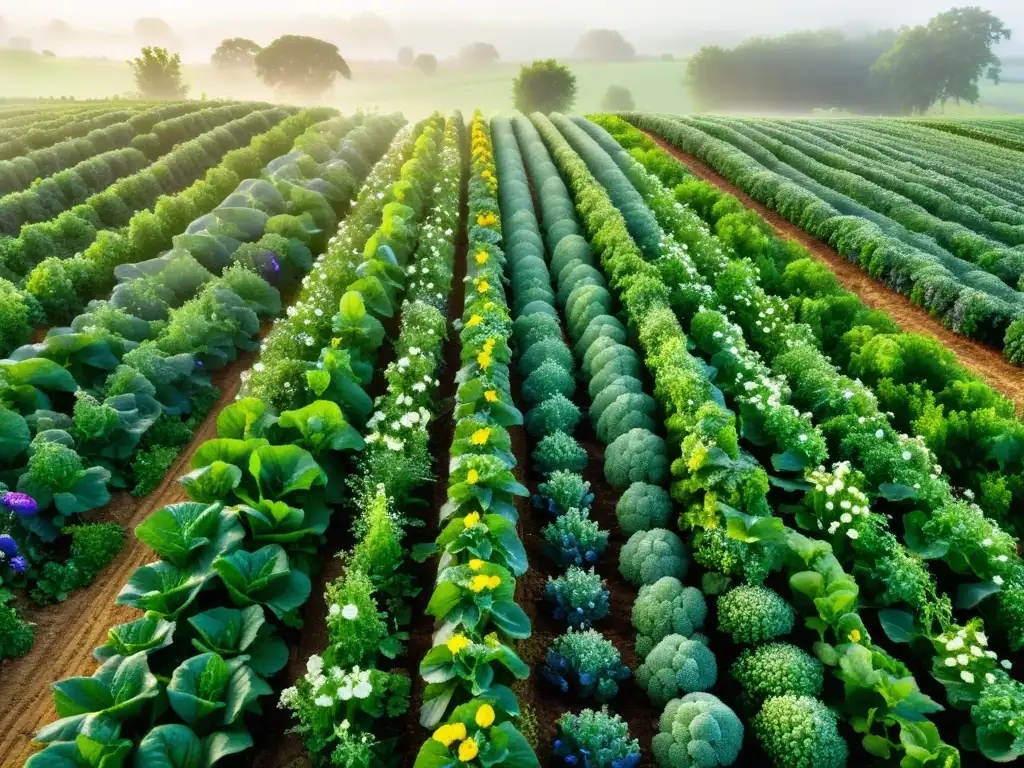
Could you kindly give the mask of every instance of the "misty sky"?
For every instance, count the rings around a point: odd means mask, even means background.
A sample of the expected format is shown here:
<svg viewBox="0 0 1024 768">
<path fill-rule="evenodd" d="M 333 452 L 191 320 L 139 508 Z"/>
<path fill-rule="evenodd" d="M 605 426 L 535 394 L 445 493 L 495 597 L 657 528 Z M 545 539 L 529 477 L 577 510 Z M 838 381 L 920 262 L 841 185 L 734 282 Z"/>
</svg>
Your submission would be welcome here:
<svg viewBox="0 0 1024 768">
<path fill-rule="evenodd" d="M 948 9 L 956 0 L 858 0 L 849 3 L 830 0 L 716 0 L 712 2 L 676 2 L 660 0 L 514 0 L 493 5 L 502 22 L 551 23 L 579 26 L 610 26 L 643 33 L 649 30 L 663 29 L 666 22 L 715 30 L 733 26 L 770 32 L 827 25 L 848 25 L 876 27 L 921 23 L 937 12 Z M 472 0 L 291 0 L 285 5 L 267 2 L 263 6 L 251 0 L 99 0 L 72 4 L 64 0 L 37 0 L 24 4 L 6 4 L 2 13 L 12 21 L 41 22 L 56 17 L 89 26 L 128 25 L 140 15 L 159 15 L 173 22 L 203 24 L 237 18 L 279 16 L 286 8 L 289 16 L 298 14 L 345 16 L 372 10 L 397 24 L 402 18 L 472 14 L 480 22 L 480 8 L 490 4 Z M 959 0 L 963 5 L 976 3 L 999 15 L 1011 26 L 1024 27 L 1024 3 L 1020 0 Z"/>
</svg>

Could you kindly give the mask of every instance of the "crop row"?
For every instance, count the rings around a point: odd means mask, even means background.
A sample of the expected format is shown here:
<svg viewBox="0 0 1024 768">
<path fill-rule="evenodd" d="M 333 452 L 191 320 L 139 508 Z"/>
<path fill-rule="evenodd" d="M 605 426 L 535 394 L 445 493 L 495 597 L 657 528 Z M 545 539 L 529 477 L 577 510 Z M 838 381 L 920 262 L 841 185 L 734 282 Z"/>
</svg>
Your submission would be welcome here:
<svg viewBox="0 0 1024 768">
<path fill-rule="evenodd" d="M 990 126 L 987 122 L 975 123 L 935 120 L 921 120 L 914 123 L 933 130 L 940 131 L 954 135 L 975 139 L 997 146 L 1019 151 L 1024 151 L 1024 137 L 998 129 L 999 123 Z"/>
<path fill-rule="evenodd" d="M 810 331 L 785 316 L 782 300 L 772 300 L 757 284 L 755 272 L 730 259 L 701 260 L 709 250 L 691 235 L 696 272 L 714 276 L 714 298 L 730 310 L 743 329 L 714 310 L 676 307 L 689 322 L 697 344 L 720 372 L 716 382 L 738 404 L 743 436 L 761 444 L 775 442 L 778 453 L 771 460 L 777 472 L 828 459 L 808 447 L 822 448 L 822 433 L 846 432 L 841 441 L 854 444 L 859 426 L 864 433 L 860 445 L 871 445 L 870 452 L 837 448 L 845 461 L 827 472 L 823 466 L 806 470 L 807 494 L 801 506 L 780 507 L 796 514 L 797 526 L 819 534 L 826 530 L 836 556 L 862 578 L 864 588 L 880 604 L 912 606 L 919 624 L 908 614 L 888 609 L 881 614 L 883 629 L 899 642 L 926 640 L 916 652 L 921 658 L 935 658 L 932 674 L 947 687 L 949 702 L 960 708 L 990 696 L 1000 672 L 995 652 L 988 649 L 980 618 L 966 621 L 964 627 L 952 622 L 949 598 L 942 595 L 920 554 L 930 545 L 928 557 L 946 562 L 955 574 L 963 570 L 965 557 L 980 578 L 989 578 L 993 567 L 1004 568 L 1012 585 L 1020 568 L 1013 541 L 990 526 L 971 527 L 981 512 L 953 500 L 948 491 L 936 486 L 937 470 L 924 480 L 924 471 L 908 470 L 917 449 L 905 438 L 894 440 L 885 417 L 872 406 L 864 408 L 865 389 L 848 380 L 844 383 L 814 346 L 799 337 L 811 338 Z M 959 633 L 980 634 L 982 653 L 950 671 L 943 653 L 945 644 Z M 899 518 L 901 505 L 887 504 L 911 497 L 919 509 L 907 518 L 907 542 L 916 548 L 909 552 L 887 530 L 886 517 L 870 511 L 873 506 Z M 813 409 L 822 420 L 822 427 L 785 422 L 792 402 Z M 959 608 L 971 608 L 984 593 L 960 600 Z M 766 403 L 775 409 L 769 418 L 752 408 Z M 987 534 L 1000 539 L 992 551 L 980 539 Z M 1004 615 L 1001 631 L 1017 634 Z M 743 335 L 746 328 L 752 329 L 749 349 Z M 804 398 L 813 389 L 816 399 L 811 405 Z M 866 489 L 874 501 L 859 490 L 844 492 L 843 488 Z M 766 367 L 756 349 L 772 362 Z M 708 525 L 692 516 L 690 524 Z M 690 224 L 690 232 L 702 232 Z"/>
<path fill-rule="evenodd" d="M 261 318 L 280 312 L 280 289 L 288 291 L 311 266 L 310 248 L 322 249 L 319 227 L 334 227 L 336 212 L 347 206 L 359 172 L 349 166 L 343 177 L 333 154 L 325 165 L 298 151 L 268 166 L 267 177 L 278 181 L 280 190 L 267 180 L 249 179 L 193 227 L 191 251 L 181 247 L 157 259 L 132 267 L 109 302 L 95 304 L 69 328 L 52 331 L 43 342 L 17 349 L 3 365 L 2 416 L 7 440 L 2 481 L 35 499 L 36 513 L 19 519 L 21 530 L 14 534 L 35 561 L 49 558 L 45 544 L 55 540 L 70 517 L 107 503 L 110 487 L 124 487 L 130 477 L 149 490 L 162 476 L 217 393 L 209 385 L 209 372 L 235 358 L 237 349 L 253 349 Z M 350 134 L 339 152 L 377 157 L 396 126 L 391 118 L 373 118 Z M 219 278 L 196 258 L 205 240 L 220 245 Z M 309 115 L 281 133 L 289 144 L 300 137 Z M 336 147 L 341 135 L 306 129 Z M 31 562 L 26 578 L 36 577 L 43 562 Z M 25 653 L 28 644 L 22 643 L 10 654 Z M 329 122 L 344 134 L 347 126 Z M 135 301 L 120 301 L 134 292 Z"/>
<path fill-rule="evenodd" d="M 1024 360 L 1024 318 L 1020 318 L 1019 296 L 995 277 L 962 262 L 963 268 L 951 257 L 944 259 L 907 245 L 861 215 L 846 216 L 815 193 L 768 169 L 741 150 L 724 141 L 674 120 L 646 115 L 630 115 L 629 119 L 637 126 L 654 131 L 681 149 L 692 153 L 798 226 L 828 242 L 842 254 L 895 290 L 908 294 L 912 301 L 924 307 L 954 331 L 1001 349 L 1011 361 Z"/>
<path fill-rule="evenodd" d="M 311 579 L 333 509 L 343 497 L 350 452 L 362 448 L 362 438 L 345 417 L 340 403 L 311 375 L 309 385 L 290 394 L 292 408 L 278 413 L 258 398 L 243 398 L 218 416 L 218 437 L 203 444 L 193 456 L 193 471 L 181 481 L 192 501 L 165 507 L 137 528 L 137 535 L 162 558 L 135 571 L 117 602 L 147 611 L 146 617 L 111 630 L 107 644 L 96 651 L 103 664 L 92 678 L 72 678 L 54 685 L 59 720 L 36 735 L 51 746 L 29 760 L 29 765 L 48 765 L 57 758 L 83 760 L 87 754 L 124 761 L 134 750 L 136 762 L 170 761 L 189 754 L 190 765 L 208 765 L 253 745 L 245 723 L 246 713 L 261 713 L 261 700 L 273 692 L 267 680 L 283 668 L 288 658 L 281 628 L 302 626 L 299 610 L 311 594 Z M 356 205 L 378 208 L 376 193 L 392 192 L 399 184 L 398 173 L 413 136 L 405 130 L 370 177 Z M 331 681 L 363 695 L 357 668 L 350 679 Z M 100 692 L 117 688 L 117 706 Z M 377 616 L 366 610 L 363 620 L 371 623 Z M 78 702 L 71 717 L 65 702 Z M 348 608 L 342 621 L 354 618 Z M 334 348 L 327 339 L 323 352 Z"/>
</svg>

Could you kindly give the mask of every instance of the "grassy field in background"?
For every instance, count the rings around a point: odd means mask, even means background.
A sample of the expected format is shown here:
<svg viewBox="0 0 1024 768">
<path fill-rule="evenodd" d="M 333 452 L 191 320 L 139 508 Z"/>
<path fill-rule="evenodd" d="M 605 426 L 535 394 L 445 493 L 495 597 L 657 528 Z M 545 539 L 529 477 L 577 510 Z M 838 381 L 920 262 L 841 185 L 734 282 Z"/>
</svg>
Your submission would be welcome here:
<svg viewBox="0 0 1024 768">
<path fill-rule="evenodd" d="M 459 109 L 468 114 L 476 107 L 490 113 L 512 108 L 512 82 L 521 64 L 504 63 L 488 68 L 470 69 L 443 62 L 435 75 L 428 77 L 416 70 L 394 64 L 354 62 L 352 81 L 339 81 L 324 101 L 345 110 L 375 106 L 386 111 L 398 110 L 410 117 Z M 4 54 L 0 59 L 0 98 L 60 97 L 95 98 L 131 93 L 135 87 L 125 62 L 102 59 L 70 59 Z M 579 96 L 573 109 L 580 112 L 597 111 L 609 85 L 622 85 L 632 92 L 638 110 L 679 114 L 695 111 L 695 105 L 683 85 L 684 61 L 643 60 L 611 63 L 579 61 L 569 63 L 578 78 Z M 209 66 L 185 66 L 191 97 L 283 100 L 252 77 L 226 77 Z M 1024 114 L 1024 82 L 1011 82 L 998 85 L 983 84 L 980 106 L 949 104 L 944 111 L 945 116 L 969 116 L 1010 112 Z"/>
</svg>

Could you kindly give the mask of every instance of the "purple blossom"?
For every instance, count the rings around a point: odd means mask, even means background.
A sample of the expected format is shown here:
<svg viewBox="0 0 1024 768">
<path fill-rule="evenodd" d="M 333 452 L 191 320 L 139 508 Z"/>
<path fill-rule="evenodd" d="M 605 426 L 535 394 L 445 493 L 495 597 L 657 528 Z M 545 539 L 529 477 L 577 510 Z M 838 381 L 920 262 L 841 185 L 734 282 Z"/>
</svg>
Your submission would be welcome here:
<svg viewBox="0 0 1024 768">
<path fill-rule="evenodd" d="M 10 562 L 10 566 L 13 571 L 17 573 L 23 573 L 28 568 L 28 564 L 26 560 L 23 556 L 14 556 Z"/>
<path fill-rule="evenodd" d="M 38 508 L 37 502 L 33 498 L 27 494 L 18 492 L 6 492 L 3 497 L 2 502 L 5 507 L 19 515 L 26 516 L 36 515 Z"/>
<path fill-rule="evenodd" d="M 4 534 L 0 536 L 0 553 L 8 557 L 16 555 L 18 551 L 17 543 L 10 535 Z"/>
</svg>

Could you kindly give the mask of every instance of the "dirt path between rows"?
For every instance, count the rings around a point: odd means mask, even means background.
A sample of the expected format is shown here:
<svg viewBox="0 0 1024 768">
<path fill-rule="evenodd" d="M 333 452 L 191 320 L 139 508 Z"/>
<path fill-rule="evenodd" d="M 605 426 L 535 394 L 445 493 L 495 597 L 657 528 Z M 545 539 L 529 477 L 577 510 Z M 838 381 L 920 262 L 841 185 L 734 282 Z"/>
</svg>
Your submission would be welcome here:
<svg viewBox="0 0 1024 768">
<path fill-rule="evenodd" d="M 134 537 L 132 530 L 158 508 L 188 499 L 176 481 L 186 471 L 192 455 L 199 444 L 216 436 L 216 417 L 224 407 L 233 401 L 240 388 L 239 375 L 251 366 L 257 355 L 256 351 L 242 353 L 237 360 L 213 375 L 212 382 L 221 389 L 221 396 L 166 474 L 160 486 L 147 496 L 135 501 L 127 494 L 117 494 L 111 504 L 99 513 L 102 519 L 120 522 L 128 529 L 127 542 L 115 562 L 99 574 L 92 586 L 74 593 L 64 602 L 38 609 L 30 617 L 36 624 L 35 645 L 26 656 L 0 664 L 0 684 L 4 693 L 0 698 L 0 762 L 3 768 L 20 767 L 35 750 L 30 737 L 37 729 L 56 718 L 50 686 L 53 681 L 73 676 L 91 675 L 97 666 L 91 651 L 105 640 L 108 628 L 139 618 L 139 610 L 114 604 L 118 593 L 136 568 L 155 559 L 151 550 Z"/>
<path fill-rule="evenodd" d="M 797 241 L 817 259 L 827 265 L 846 289 L 856 294 L 868 307 L 886 312 L 904 331 L 932 336 L 955 354 L 961 365 L 1014 402 L 1019 415 L 1024 413 L 1024 369 L 1010 363 L 1000 352 L 957 334 L 946 328 L 922 308 L 910 302 L 908 298 L 889 289 L 843 257 L 828 244 L 810 235 L 769 208 L 755 200 L 708 165 L 675 147 L 657 135 L 647 132 L 650 138 L 690 169 L 694 174 L 737 198 L 744 206 L 757 212 L 784 238 Z"/>
</svg>

